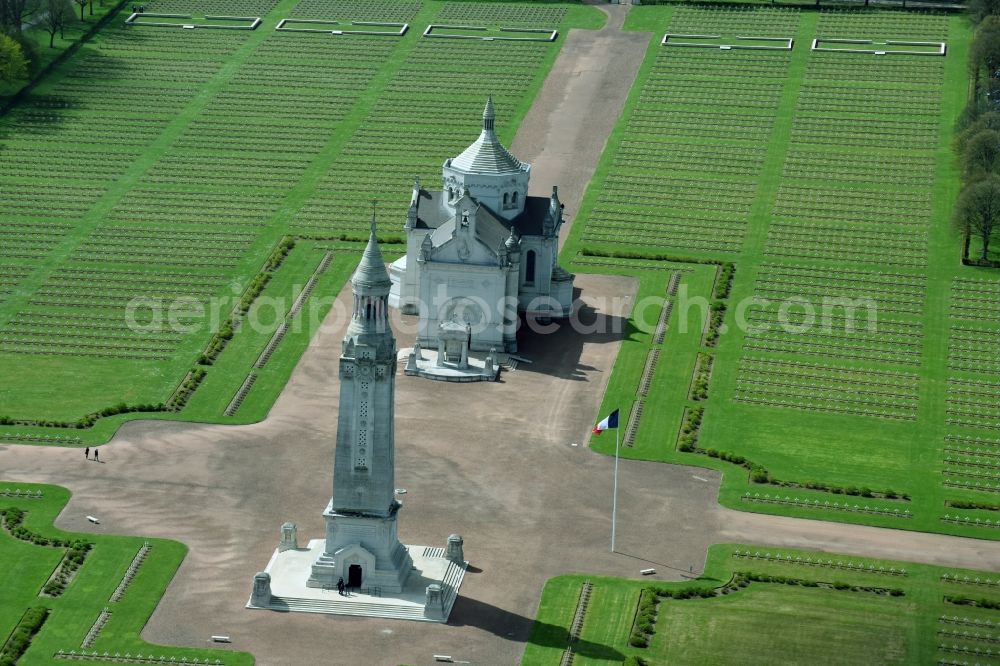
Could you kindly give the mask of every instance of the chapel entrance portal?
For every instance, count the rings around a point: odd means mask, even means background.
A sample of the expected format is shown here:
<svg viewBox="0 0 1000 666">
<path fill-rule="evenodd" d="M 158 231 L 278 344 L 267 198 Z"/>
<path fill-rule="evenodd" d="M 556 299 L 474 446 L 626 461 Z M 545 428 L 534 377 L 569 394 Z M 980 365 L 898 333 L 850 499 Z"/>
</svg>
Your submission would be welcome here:
<svg viewBox="0 0 1000 666">
<path fill-rule="evenodd" d="M 355 589 L 360 589 L 362 582 L 362 569 L 361 565 L 355 564 L 349 565 L 347 587 Z"/>
</svg>

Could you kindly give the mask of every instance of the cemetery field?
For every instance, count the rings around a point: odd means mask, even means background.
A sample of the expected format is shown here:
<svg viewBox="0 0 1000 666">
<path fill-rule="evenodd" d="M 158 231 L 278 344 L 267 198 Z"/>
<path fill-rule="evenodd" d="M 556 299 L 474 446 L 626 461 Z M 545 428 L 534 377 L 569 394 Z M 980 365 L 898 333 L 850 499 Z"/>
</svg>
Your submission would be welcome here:
<svg viewBox="0 0 1000 666">
<path fill-rule="evenodd" d="M 762 663 L 827 664 L 995 663 L 997 626 L 1000 614 L 992 604 L 1000 598 L 997 574 L 823 553 L 730 544 L 711 547 L 705 573 L 690 582 L 670 583 L 572 575 L 550 579 L 544 590 L 536 623 L 522 662 L 526 666 L 559 665 L 575 625 L 578 638 L 573 642 L 574 664 L 619 664 L 628 656 L 636 655 L 651 664 L 758 664 Z M 589 582 L 589 602 L 580 609 L 581 590 Z"/>
<path fill-rule="evenodd" d="M 499 117 L 498 132 L 509 142 L 556 57 L 566 29 L 601 27 L 603 16 L 595 9 L 572 4 L 487 4 L 435 1 L 155 0 L 145 5 L 148 13 L 212 16 L 262 17 L 255 31 L 124 24 L 126 10 L 0 119 L 0 185 L 5 195 L 0 218 L 0 368 L 0 440 L 77 445 L 107 441 L 123 421 L 134 418 L 161 418 L 233 423 L 262 419 L 354 266 L 369 232 L 373 200 L 378 200 L 379 235 L 388 259 L 401 252 L 402 224 L 415 175 L 434 183 L 445 155 L 457 154 L 478 135 L 485 96 L 493 94 Z M 430 23 L 560 31 L 555 43 L 424 38 L 421 34 Z M 275 31 L 285 19 L 400 22 L 411 25 L 405 35 L 344 35 Z M 56 399 L 52 387 L 67 387 Z"/>
<path fill-rule="evenodd" d="M 157 663 L 245 665 L 255 663 L 250 654 L 228 651 L 155 646 L 140 640 L 139 635 L 187 551 L 181 543 L 159 539 L 66 533 L 53 527 L 53 521 L 70 498 L 69 492 L 58 486 L 0 482 L 0 513 L 4 513 L 0 534 L 0 578 L 4 591 L 4 603 L 0 605 L 0 638 L 4 645 L 0 660 L 11 656 L 12 635 L 28 609 L 45 608 L 48 615 L 21 658 L 13 657 L 21 665 L 62 663 L 59 653 L 91 654 L 120 656 L 118 663 Z M 74 552 L 84 552 L 82 564 L 73 567 Z M 84 542 L 90 547 L 66 547 Z M 106 610 L 104 622 L 97 622 Z"/>
<path fill-rule="evenodd" d="M 578 271 L 598 270 L 638 276 L 644 293 L 672 301 L 633 315 L 636 334 L 624 343 L 601 412 L 623 408 L 624 456 L 714 467 L 725 474 L 720 501 L 732 508 L 995 539 L 1000 535 L 1000 371 L 996 349 L 1000 333 L 1000 272 L 960 266 L 961 239 L 951 226 L 951 209 L 959 187 L 951 146 L 955 121 L 965 100 L 968 26 L 962 16 L 906 12 L 679 6 L 634 8 L 625 26 L 655 33 L 641 70 L 563 251 L 563 262 Z M 814 38 L 946 42 L 947 56 L 811 51 Z M 665 34 L 716 35 L 727 45 L 737 36 L 794 38 L 792 50 L 744 50 L 660 45 Z M 599 451 L 612 452 L 614 441 L 606 437 L 591 442 Z M 678 290 L 668 296 L 672 273 L 679 275 Z"/>
</svg>

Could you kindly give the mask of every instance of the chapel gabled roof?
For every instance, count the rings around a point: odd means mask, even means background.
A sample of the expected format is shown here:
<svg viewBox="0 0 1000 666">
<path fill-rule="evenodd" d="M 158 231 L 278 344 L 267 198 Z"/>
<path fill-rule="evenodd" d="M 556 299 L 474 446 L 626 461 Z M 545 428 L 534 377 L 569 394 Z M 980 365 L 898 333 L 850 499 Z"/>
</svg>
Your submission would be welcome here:
<svg viewBox="0 0 1000 666">
<path fill-rule="evenodd" d="M 550 214 L 550 205 L 551 201 L 549 197 L 525 196 L 524 210 L 512 220 L 507 220 L 490 211 L 491 217 L 508 229 L 512 226 L 516 228 L 521 236 L 540 236 L 544 235 L 546 217 Z M 414 228 L 435 230 L 453 218 L 455 214 L 446 203 L 446 194 L 438 190 L 432 191 L 421 189 L 419 193 L 420 206 Z M 490 210 L 485 205 L 476 202 L 483 210 Z"/>
<path fill-rule="evenodd" d="M 526 166 L 512 155 L 501 143 L 495 133 L 494 128 L 495 114 L 491 96 L 487 102 L 483 115 L 483 128 L 479 137 L 458 156 L 450 160 L 450 166 L 461 171 L 499 175 L 517 173 L 526 170 Z"/>
<path fill-rule="evenodd" d="M 497 255 L 509 234 L 509 227 L 510 223 L 492 214 L 486 206 L 476 203 L 475 212 L 475 238 L 487 248 L 490 253 Z M 431 238 L 434 248 L 445 246 L 452 241 L 458 224 L 458 216 L 452 216 L 431 232 Z"/>
</svg>

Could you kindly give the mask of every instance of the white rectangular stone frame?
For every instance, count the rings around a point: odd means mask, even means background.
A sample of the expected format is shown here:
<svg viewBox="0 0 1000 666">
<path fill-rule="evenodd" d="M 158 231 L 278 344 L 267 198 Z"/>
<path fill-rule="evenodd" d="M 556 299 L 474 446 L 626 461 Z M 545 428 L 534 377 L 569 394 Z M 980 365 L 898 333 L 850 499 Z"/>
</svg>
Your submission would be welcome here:
<svg viewBox="0 0 1000 666">
<path fill-rule="evenodd" d="M 327 25 L 342 25 L 336 20 L 312 19 L 282 18 L 276 26 L 275 31 L 290 32 L 321 33 L 335 35 L 360 35 L 402 37 L 409 29 L 409 23 L 377 22 L 352 22 L 344 25 L 359 26 L 386 27 L 398 28 L 398 31 L 357 30 L 353 29 L 345 30 L 341 29 L 303 28 L 288 28 L 285 23 Z"/>
<path fill-rule="evenodd" d="M 500 27 L 499 32 L 538 33 L 547 34 L 547 37 L 522 37 L 488 36 L 445 34 L 434 34 L 434 30 L 441 30 L 456 29 L 476 31 L 486 31 L 490 28 L 483 26 L 455 25 L 444 24 L 429 24 L 422 34 L 422 37 L 450 39 L 475 39 L 485 41 L 518 41 L 551 42 L 557 40 L 559 30 L 543 28 L 522 28 Z"/>
<path fill-rule="evenodd" d="M 666 33 L 661 41 L 661 46 L 680 47 L 706 48 L 724 50 L 754 50 L 787 51 L 792 50 L 794 43 L 793 38 L 785 37 L 756 37 L 736 36 L 735 40 L 773 41 L 783 44 L 779 46 L 760 46 L 733 44 L 712 44 L 692 42 L 680 42 L 673 38 L 688 39 L 708 39 L 717 40 L 723 38 L 719 35 L 702 35 L 688 34 Z"/>
<path fill-rule="evenodd" d="M 936 42 L 893 40 L 880 41 L 865 39 L 813 38 L 811 46 L 812 51 L 848 53 L 880 55 L 906 55 L 929 56 L 945 56 L 947 52 L 946 42 Z M 935 51 L 882 50 L 875 48 L 876 45 L 924 46 L 937 47 Z M 870 45 L 874 48 L 866 49 L 854 49 L 826 48 L 818 45 L 822 43 L 832 43 L 866 45 Z"/>
<path fill-rule="evenodd" d="M 239 20 L 251 22 L 249 26 L 237 26 L 217 24 L 190 24 L 137 21 L 141 17 L 194 19 L 193 15 L 141 12 L 133 12 L 125 21 L 125 25 L 136 26 L 163 27 L 189 29 L 197 28 L 243 30 L 255 30 L 262 22 L 261 17 L 247 16 L 225 16 L 219 15 L 205 16 L 205 20 Z"/>
</svg>

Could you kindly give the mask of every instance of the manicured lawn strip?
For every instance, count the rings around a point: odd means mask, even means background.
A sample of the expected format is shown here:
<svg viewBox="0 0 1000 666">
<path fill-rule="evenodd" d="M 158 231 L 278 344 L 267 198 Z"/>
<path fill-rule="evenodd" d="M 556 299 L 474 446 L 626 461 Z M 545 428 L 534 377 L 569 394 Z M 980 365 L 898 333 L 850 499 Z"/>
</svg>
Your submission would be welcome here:
<svg viewBox="0 0 1000 666">
<path fill-rule="evenodd" d="M 297 7 L 295 0 L 253 5 L 265 18 L 258 31 L 194 31 L 109 27 L 41 84 L 35 94 L 6 117 L 4 171 L 11 185 L 12 223 L 28 225 L 0 256 L 0 336 L 14 353 L 0 354 L 0 369 L 11 380 L 0 394 L 0 415 L 18 419 L 71 421 L 115 403 L 140 404 L 164 402 L 201 352 L 211 332 L 206 325 L 192 334 L 142 336 L 121 328 L 122 283 L 131 282 L 134 294 L 171 298 L 177 293 L 189 294 L 201 303 L 230 295 L 233 282 L 245 284 L 283 234 L 364 240 L 372 197 L 380 200 L 381 235 L 399 236 L 392 213 L 405 207 L 415 171 L 436 180 L 441 157 L 473 140 L 485 94 L 497 92 L 501 135 L 509 142 L 558 53 L 560 43 L 510 46 L 533 53 L 515 88 L 496 86 L 508 70 L 508 44 L 484 43 L 475 49 L 490 57 L 474 59 L 479 86 L 463 86 L 462 105 L 468 108 L 468 128 L 453 117 L 458 98 L 450 94 L 449 113 L 433 115 L 439 137 L 432 130 L 414 166 L 405 165 L 388 179 L 367 182 L 368 174 L 385 175 L 388 162 L 414 159 L 405 140 L 386 151 L 367 150 L 365 141 L 387 127 L 403 136 L 425 136 L 425 106 L 439 97 L 421 84 L 406 90 L 410 70 L 430 72 L 468 66 L 451 44 L 427 46 L 418 34 L 446 5 L 440 1 L 417 4 L 413 31 L 401 40 L 274 33 L 273 26 Z M 240 333 L 214 365 L 182 416 L 190 420 L 218 419 L 245 376 L 261 341 Z M 17 442 L 47 437 L 56 444 L 105 442 L 121 422 L 145 415 L 106 418 L 84 431 L 14 425 L 0 430 Z M 559 29 L 600 27 L 605 17 L 593 8 L 573 5 L 545 7 L 546 15 L 560 16 Z M 289 332 L 269 366 L 291 368 L 286 349 L 301 354 L 314 327 Z M 81 132 L 108 105 L 121 110 L 116 126 Z M 345 270 L 324 275 L 313 296 L 335 293 L 349 273 Z M 54 166 L 90 164 L 98 154 L 103 166 L 92 181 L 71 178 L 81 170 Z M 268 371 L 254 395 L 276 397 L 282 372 Z M 52 403 L 41 388 L 55 383 L 75 387 L 71 399 Z M 77 303 L 90 303 L 82 331 L 66 324 Z M 268 408 L 252 397 L 236 418 L 265 414 Z M 300 223 L 300 212 L 310 207 L 324 219 L 320 227 Z M 517 6 L 486 6 L 476 11 L 502 18 Z M 166 1 L 146 7 L 150 11 L 187 11 Z M 222 1 L 198 10 L 233 14 Z M 438 53 L 443 57 L 410 59 L 415 52 Z M 58 349 L 57 356 L 37 356 L 35 349 Z M 98 97 L 91 82 L 108 80 Z M 342 246 L 356 259 L 360 245 Z M 338 67 L 321 67 L 325 53 Z M 35 219 L 44 212 L 45 237 Z M 237 350 L 245 339 L 254 352 Z M 336 163 L 348 170 L 330 172 Z"/>
<path fill-rule="evenodd" d="M 27 606 L 44 606 L 51 609 L 50 616 L 19 664 L 51 664 L 56 651 L 81 650 L 81 642 L 104 607 L 112 611 L 111 619 L 99 635 L 92 649 L 104 651 L 180 658 L 219 659 L 225 664 L 253 664 L 253 659 L 248 653 L 156 646 L 142 641 L 138 636 L 188 550 L 182 544 L 168 540 L 88 534 L 74 535 L 55 529 L 51 524 L 69 499 L 70 493 L 62 487 L 0 481 L 0 490 L 42 490 L 42 499 L 27 499 L 0 495 L 0 506 L 16 506 L 26 511 L 24 526 L 41 535 L 56 538 L 82 538 L 95 544 L 77 575 L 60 597 L 52 598 L 36 596 L 58 559 L 60 549 L 29 545 L 15 540 L 5 531 L 0 534 L 0 570 L 25 574 L 7 577 L 5 602 L 0 609 L 0 635 L 6 636 Z M 151 550 L 119 602 L 111 602 L 110 597 L 139 549 L 146 542 L 151 543 Z"/>
<path fill-rule="evenodd" d="M 670 664 L 713 664 L 725 659 L 730 663 L 748 664 L 779 660 L 784 664 L 854 664 L 870 660 L 882 664 L 911 664 L 906 649 L 907 633 L 914 620 L 908 604 L 860 594 L 845 594 L 834 590 L 790 589 L 776 585 L 760 585 L 744 592 L 716 600 L 669 601 L 661 605 L 661 614 L 666 616 L 651 645 L 650 653 L 668 656 Z M 733 653 L 735 646 L 742 646 L 737 655 Z"/>
<path fill-rule="evenodd" d="M 292 333 L 287 334 L 264 368 L 254 370 L 258 376 L 256 383 L 233 420 L 235 422 L 253 422 L 265 418 L 268 412 L 293 371 L 313 334 L 323 322 L 342 286 L 356 268 L 355 254 L 337 253 L 326 273 L 322 275 L 311 297 L 316 316 L 312 318 L 312 310 L 305 308 L 292 320 Z M 252 365 L 258 357 L 250 358 L 251 354 L 245 352 L 244 356 L 248 365 Z M 323 253 L 315 250 L 312 255 L 314 259 Z M 231 376 L 235 377 L 237 373 L 233 372 Z"/>
<path fill-rule="evenodd" d="M 19 620 L 26 609 L 38 601 L 38 593 L 58 564 L 62 556 L 62 549 L 40 547 L 12 538 L 5 531 L 0 540 L 0 560 L 6 564 L 0 571 L 0 582 L 6 591 L 4 604 L 0 604 L 0 641 L 5 640 Z M 6 507 L 7 503 L 0 503 Z"/>
<path fill-rule="evenodd" d="M 589 605 L 581 641 L 574 646 L 577 662 L 592 664 L 619 664 L 626 656 L 637 655 L 654 664 L 779 663 L 921 663 L 952 658 L 984 657 L 1000 612 L 945 602 L 945 596 L 1000 598 L 997 573 L 960 571 L 939 567 L 826 553 L 759 546 L 721 544 L 710 547 L 704 574 L 692 581 L 665 583 L 572 574 L 551 579 L 543 591 L 535 626 L 522 661 L 525 666 L 559 665 L 583 581 L 590 580 L 595 593 L 621 602 Z M 655 630 L 648 648 L 636 648 L 627 644 L 640 589 L 647 588 L 712 590 L 732 582 L 735 572 L 750 572 L 755 577 L 794 579 L 796 584 L 750 581 L 747 587 L 711 598 L 660 599 Z M 601 631 L 588 637 L 586 627 L 617 627 L 612 631 Z M 897 590 L 897 594 L 879 594 L 865 589 Z M 797 581 L 816 581 L 818 587 L 800 585 Z M 947 634 L 955 629 L 968 631 L 966 636 Z"/>
<path fill-rule="evenodd" d="M 588 649 L 582 652 L 576 657 L 574 664 L 598 665 L 621 658 L 619 648 L 615 643 L 620 636 L 628 634 L 633 620 L 632 613 L 618 613 L 585 618 L 579 642 L 586 646 L 593 646 L 593 650 Z M 609 608 L 626 609 L 634 607 L 638 599 L 638 591 L 634 589 L 599 585 L 594 588 L 589 607 L 602 609 Z"/>
<path fill-rule="evenodd" d="M 635 303 L 651 302 L 641 316 L 645 324 L 637 327 L 633 318 L 615 362 L 615 369 L 605 393 L 600 413 L 607 414 L 617 408 L 621 409 L 621 423 L 624 430 L 634 402 L 638 398 L 637 389 L 650 348 L 662 349 L 649 394 L 644 398 L 650 407 L 644 410 L 635 447 L 622 447 L 621 456 L 631 458 L 648 459 L 664 449 L 673 447 L 682 413 L 660 406 L 685 402 L 704 325 L 704 310 L 692 302 L 698 298 L 708 299 L 716 272 L 714 266 L 688 266 L 683 268 L 694 270 L 681 272 L 678 296 L 669 297 L 666 292 L 670 272 L 635 272 L 640 284 Z M 663 345 L 653 345 L 652 334 L 660 310 L 655 304 L 663 297 L 674 301 L 668 324 L 666 340 Z M 594 450 L 614 455 L 614 440 L 610 437 L 592 439 L 591 445 Z M 685 311 L 682 306 L 685 293 L 692 305 Z M 584 270 L 583 266 L 574 265 L 572 270 Z M 589 273 L 600 270 L 587 266 Z M 685 460 L 688 465 L 700 462 Z"/>
</svg>

